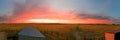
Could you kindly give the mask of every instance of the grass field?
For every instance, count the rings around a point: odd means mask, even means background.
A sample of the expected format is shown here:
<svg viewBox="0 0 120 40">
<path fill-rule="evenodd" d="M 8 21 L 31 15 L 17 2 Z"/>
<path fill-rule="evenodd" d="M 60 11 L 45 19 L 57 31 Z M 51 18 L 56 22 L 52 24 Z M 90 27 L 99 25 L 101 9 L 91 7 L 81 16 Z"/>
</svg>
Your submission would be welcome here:
<svg viewBox="0 0 120 40">
<path fill-rule="evenodd" d="M 46 40 L 86 40 L 84 39 L 89 40 L 104 40 L 104 33 L 108 31 L 116 30 L 120 30 L 120 25 L 118 24 L 48 24 L 50 23 L 46 24 L 33 24 L 35 23 L 24 24 L 20 23 L 22 24 L 6 24 L 2 23 L 4 24 L 0 24 L 0 31 L 4 31 L 7 32 L 7 36 L 9 37 L 16 36 L 18 33 L 19 32 L 24 28 L 29 27 L 33 27 L 37 29 L 41 32 L 46 36 Z"/>
</svg>

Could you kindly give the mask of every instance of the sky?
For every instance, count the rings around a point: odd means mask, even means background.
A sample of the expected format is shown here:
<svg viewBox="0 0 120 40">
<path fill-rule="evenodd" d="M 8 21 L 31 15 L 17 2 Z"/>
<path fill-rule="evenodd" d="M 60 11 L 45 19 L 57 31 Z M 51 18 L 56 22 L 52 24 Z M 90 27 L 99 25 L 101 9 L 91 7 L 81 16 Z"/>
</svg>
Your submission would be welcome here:
<svg viewBox="0 0 120 40">
<path fill-rule="evenodd" d="M 50 10 L 54 11 L 52 10 L 57 11 L 71 11 L 84 12 L 88 14 L 94 14 L 97 15 L 95 14 L 99 15 L 97 14 L 102 15 L 100 14 L 107 16 L 109 16 L 113 18 L 119 18 L 120 16 L 119 17 L 120 13 L 120 0 L 31 0 L 32 1 L 29 5 L 26 6 L 31 6 L 31 7 L 35 4 L 39 5 L 39 6 L 43 5 L 48 7 L 49 5 Z M 13 16 L 16 5 L 15 7 L 14 4 L 19 3 L 20 4 L 25 3 L 26 0 L 4 0 L 0 0 L 0 17 L 6 16 L 10 17 L 8 16 Z M 29 3 L 30 0 L 27 0 Z M 22 8 L 21 10 L 19 10 L 21 13 Z M 91 16 L 94 16 L 93 15 L 89 15 Z M 19 15 L 18 12 L 17 14 Z M 86 15 L 88 16 L 90 16 L 88 15 Z M 95 17 L 91 17 L 93 18 Z M 79 16 L 79 13 L 78 14 Z"/>
</svg>

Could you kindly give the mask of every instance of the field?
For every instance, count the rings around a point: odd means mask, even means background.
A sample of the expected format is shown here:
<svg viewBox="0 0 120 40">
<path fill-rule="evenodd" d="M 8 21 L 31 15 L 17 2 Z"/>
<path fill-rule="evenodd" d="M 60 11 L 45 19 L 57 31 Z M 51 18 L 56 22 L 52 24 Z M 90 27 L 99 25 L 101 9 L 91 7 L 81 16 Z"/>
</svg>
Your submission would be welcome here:
<svg viewBox="0 0 120 40">
<path fill-rule="evenodd" d="M 2 31 L 3 33 L 3 31 L 7 33 L 7 38 L 8 40 L 12 39 L 13 40 L 17 39 L 18 35 L 19 32 L 23 29 L 27 27 L 33 27 L 37 29 L 46 36 L 46 40 L 105 40 L 104 35 L 105 32 L 110 31 L 116 30 L 120 30 L 120 25 L 118 24 L 56 24 L 58 23 L 54 24 L 48 24 L 50 23 L 46 24 L 41 24 L 43 23 L 39 24 L 29 23 L 28 25 L 27 23 L 25 24 L 20 23 L 22 24 L 18 23 L 20 24 L 6 24 L 2 23 L 1 25 L 0 23 L 0 31 Z"/>
</svg>

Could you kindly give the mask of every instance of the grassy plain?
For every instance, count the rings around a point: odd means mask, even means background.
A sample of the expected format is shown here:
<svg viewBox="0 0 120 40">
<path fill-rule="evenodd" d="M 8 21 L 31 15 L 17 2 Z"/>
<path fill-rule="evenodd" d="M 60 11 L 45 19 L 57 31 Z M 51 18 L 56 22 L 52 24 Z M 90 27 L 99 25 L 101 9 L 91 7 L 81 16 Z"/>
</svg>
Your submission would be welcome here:
<svg viewBox="0 0 120 40">
<path fill-rule="evenodd" d="M 79 40 L 80 38 L 81 36 L 81 40 L 86 38 L 88 40 L 104 40 L 104 33 L 108 31 L 116 30 L 120 30 L 120 25 L 118 24 L 63 24 L 53 23 L 55 24 L 47 23 L 48 24 L 41 23 L 37 24 L 33 23 L 19 23 L 13 24 L 15 23 L 11 24 L 7 24 L 3 23 L 1 24 L 0 25 L 0 31 L 4 31 L 7 32 L 7 36 L 9 37 L 16 36 L 18 33 L 19 32 L 23 29 L 27 27 L 33 27 L 37 29 L 41 32 L 46 36 L 46 40 Z M 78 36 L 79 38 L 77 38 Z"/>
</svg>

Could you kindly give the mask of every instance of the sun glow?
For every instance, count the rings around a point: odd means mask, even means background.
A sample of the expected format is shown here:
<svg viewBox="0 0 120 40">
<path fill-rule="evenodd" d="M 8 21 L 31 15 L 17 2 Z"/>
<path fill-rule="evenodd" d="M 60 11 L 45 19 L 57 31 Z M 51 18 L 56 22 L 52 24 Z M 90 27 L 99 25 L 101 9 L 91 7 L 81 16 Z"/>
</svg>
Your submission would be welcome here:
<svg viewBox="0 0 120 40">
<path fill-rule="evenodd" d="M 81 23 L 77 21 L 71 20 L 67 20 L 63 19 L 65 20 L 61 19 L 63 20 L 57 19 L 32 19 L 28 20 L 28 23 Z M 83 23 L 85 22 L 80 22 L 82 23 Z"/>
</svg>

